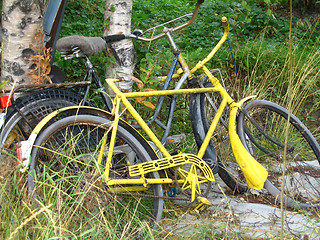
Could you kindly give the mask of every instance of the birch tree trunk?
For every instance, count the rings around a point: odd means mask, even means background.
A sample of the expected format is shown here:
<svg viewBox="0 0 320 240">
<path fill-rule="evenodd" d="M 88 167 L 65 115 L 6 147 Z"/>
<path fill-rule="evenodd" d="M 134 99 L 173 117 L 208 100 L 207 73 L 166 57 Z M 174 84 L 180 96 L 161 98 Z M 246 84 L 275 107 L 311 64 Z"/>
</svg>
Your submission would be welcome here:
<svg viewBox="0 0 320 240">
<path fill-rule="evenodd" d="M 119 87 L 121 91 L 131 91 L 132 87 L 132 79 L 128 75 L 133 75 L 133 71 L 135 66 L 136 59 L 136 55 L 132 41 L 128 39 L 125 39 L 118 42 L 115 42 L 108 45 L 111 52 L 116 60 L 116 65 L 109 68 L 107 70 L 106 76 L 109 78 L 117 78 L 121 77 L 126 81 L 119 82 Z M 131 29 L 131 20 L 133 0 L 106 0 L 106 5 L 104 17 L 104 36 L 108 35 L 117 34 L 123 34 L 130 33 Z M 109 88 L 110 95 L 114 98 L 114 94 Z"/>
<path fill-rule="evenodd" d="M 2 53 L 1 76 L 1 82 L 8 81 L 4 88 L 6 90 L 10 90 L 14 85 L 25 84 L 29 83 L 32 79 L 27 76 L 28 72 L 34 67 L 33 62 L 28 59 L 36 53 L 30 48 L 30 44 L 35 44 L 35 40 L 34 37 L 36 32 L 40 29 L 42 10 L 41 0 L 3 0 L 2 7 Z"/>
</svg>

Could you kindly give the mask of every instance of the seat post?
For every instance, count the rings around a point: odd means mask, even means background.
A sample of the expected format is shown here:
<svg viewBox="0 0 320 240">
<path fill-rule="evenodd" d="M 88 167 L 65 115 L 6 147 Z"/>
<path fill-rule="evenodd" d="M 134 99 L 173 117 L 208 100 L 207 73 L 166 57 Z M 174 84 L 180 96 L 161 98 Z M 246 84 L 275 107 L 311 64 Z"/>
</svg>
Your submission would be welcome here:
<svg viewBox="0 0 320 240">
<path fill-rule="evenodd" d="M 85 56 L 85 64 L 87 68 L 92 69 L 93 67 L 93 65 L 87 56 Z"/>
</svg>

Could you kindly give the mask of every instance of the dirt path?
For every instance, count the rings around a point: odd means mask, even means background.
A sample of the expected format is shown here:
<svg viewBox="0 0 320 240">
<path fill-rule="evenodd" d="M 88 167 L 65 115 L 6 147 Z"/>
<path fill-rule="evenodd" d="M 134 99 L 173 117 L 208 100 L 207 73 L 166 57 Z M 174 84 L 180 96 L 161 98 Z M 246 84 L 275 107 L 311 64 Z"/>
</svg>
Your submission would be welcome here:
<svg viewBox="0 0 320 240">
<path fill-rule="evenodd" d="M 217 184 L 220 184 L 221 188 L 225 190 L 228 189 L 219 178 L 208 197 L 212 205 L 205 213 L 202 213 L 197 216 L 185 212 L 180 219 L 173 225 L 163 223 L 166 228 L 174 234 L 189 239 L 196 239 L 200 232 L 208 231 L 202 234 L 211 239 L 216 239 L 217 233 L 221 238 L 228 239 L 275 239 L 280 237 L 281 225 L 281 210 L 276 207 L 258 203 L 249 203 L 245 201 L 243 197 L 226 196 L 222 193 Z M 308 212 L 299 212 L 284 211 L 284 233 L 285 239 L 320 239 L 320 222 L 319 218 L 308 214 Z"/>
</svg>

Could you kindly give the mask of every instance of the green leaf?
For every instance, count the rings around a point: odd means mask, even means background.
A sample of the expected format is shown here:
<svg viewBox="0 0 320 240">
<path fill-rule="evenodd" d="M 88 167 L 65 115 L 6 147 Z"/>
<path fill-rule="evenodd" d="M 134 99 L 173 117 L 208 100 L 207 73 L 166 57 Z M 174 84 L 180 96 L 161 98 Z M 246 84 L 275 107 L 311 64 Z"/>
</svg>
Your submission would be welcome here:
<svg viewBox="0 0 320 240">
<path fill-rule="evenodd" d="M 272 15 L 272 10 L 269 8 L 267 11 L 267 15 L 270 16 Z"/>
<path fill-rule="evenodd" d="M 10 81 L 6 80 L 8 81 L 2 82 L 0 84 L 0 89 L 1 89 Z"/>
</svg>

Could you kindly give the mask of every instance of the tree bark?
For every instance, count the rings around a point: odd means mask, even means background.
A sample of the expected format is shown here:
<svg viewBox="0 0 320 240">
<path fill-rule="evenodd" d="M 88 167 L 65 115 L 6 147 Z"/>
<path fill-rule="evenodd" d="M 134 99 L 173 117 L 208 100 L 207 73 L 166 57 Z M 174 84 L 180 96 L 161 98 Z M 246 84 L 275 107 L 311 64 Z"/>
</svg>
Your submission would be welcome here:
<svg viewBox="0 0 320 240">
<path fill-rule="evenodd" d="M 14 85 L 25 84 L 29 83 L 32 79 L 27 76 L 27 75 L 34 66 L 33 62 L 29 60 L 35 54 L 34 50 L 30 48 L 30 44 L 35 44 L 35 34 L 40 28 L 42 21 L 41 17 L 42 15 L 42 2 L 38 0 L 4 0 L 2 4 L 2 54 L 1 77 L 1 82 L 8 81 L 3 90 L 10 90 Z"/>
<path fill-rule="evenodd" d="M 133 71 L 135 66 L 136 59 L 136 55 L 132 41 L 128 39 L 125 39 L 120 41 L 109 44 L 108 46 L 112 54 L 116 60 L 116 64 L 107 69 L 107 73 L 106 74 L 107 78 L 122 78 L 126 81 L 119 82 L 119 87 L 121 91 L 130 91 L 132 88 L 132 79 L 128 75 L 133 75 Z M 117 34 L 123 34 L 130 33 L 131 29 L 131 20 L 133 0 L 106 0 L 106 5 L 104 19 L 104 36 L 108 35 Z M 114 95 L 113 92 L 109 90 L 110 94 L 113 98 Z"/>
</svg>

